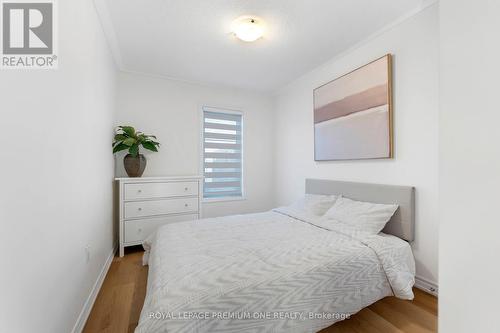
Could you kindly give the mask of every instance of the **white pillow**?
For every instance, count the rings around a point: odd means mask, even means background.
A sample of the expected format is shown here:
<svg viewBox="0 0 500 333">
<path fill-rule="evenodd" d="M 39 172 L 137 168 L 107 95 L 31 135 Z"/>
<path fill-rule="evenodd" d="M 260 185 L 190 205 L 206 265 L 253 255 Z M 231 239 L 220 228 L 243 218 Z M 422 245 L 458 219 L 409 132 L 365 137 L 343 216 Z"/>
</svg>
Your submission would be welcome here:
<svg viewBox="0 0 500 333">
<path fill-rule="evenodd" d="M 378 234 L 384 228 L 386 224 L 397 210 L 398 205 L 392 204 L 379 204 L 367 202 L 357 201 L 343 197 L 339 197 L 331 208 L 324 215 L 323 219 L 334 220 L 351 226 L 359 230 L 374 234 Z"/>
<path fill-rule="evenodd" d="M 301 212 L 307 215 L 322 216 L 332 207 L 337 200 L 338 196 L 332 195 L 323 195 L 309 194 L 305 194 L 305 196 L 301 198 L 288 207 Z"/>
</svg>

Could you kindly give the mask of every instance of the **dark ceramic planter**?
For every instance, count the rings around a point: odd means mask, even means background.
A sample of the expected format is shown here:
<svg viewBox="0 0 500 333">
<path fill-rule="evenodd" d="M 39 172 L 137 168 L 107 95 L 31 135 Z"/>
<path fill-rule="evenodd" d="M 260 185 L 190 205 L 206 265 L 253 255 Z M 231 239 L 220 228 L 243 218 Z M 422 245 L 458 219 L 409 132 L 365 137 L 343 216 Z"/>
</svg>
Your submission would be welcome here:
<svg viewBox="0 0 500 333">
<path fill-rule="evenodd" d="M 127 154 L 124 158 L 124 166 L 127 173 L 129 177 L 141 177 L 144 172 L 146 165 L 147 162 L 145 157 L 141 154 L 135 157 L 129 154 Z"/>
</svg>

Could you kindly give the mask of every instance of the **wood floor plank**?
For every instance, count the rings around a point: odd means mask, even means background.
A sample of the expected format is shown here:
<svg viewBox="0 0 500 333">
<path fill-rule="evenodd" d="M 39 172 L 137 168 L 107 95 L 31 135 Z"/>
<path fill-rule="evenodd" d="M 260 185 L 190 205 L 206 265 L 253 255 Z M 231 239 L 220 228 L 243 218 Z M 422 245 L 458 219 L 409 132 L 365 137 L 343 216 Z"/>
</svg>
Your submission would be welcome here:
<svg viewBox="0 0 500 333">
<path fill-rule="evenodd" d="M 379 315 L 389 321 L 401 330 L 407 333 L 431 333 L 437 331 L 437 316 L 431 314 L 411 301 L 406 301 L 400 300 L 394 297 L 387 297 L 382 300 L 370 306 L 370 308 Z"/>
<path fill-rule="evenodd" d="M 377 314 L 368 308 L 365 308 L 353 316 L 349 319 L 339 322 L 321 331 L 320 333 L 326 333 L 339 332 L 339 330 L 345 329 L 353 333 L 405 333 L 382 317 Z"/>
<path fill-rule="evenodd" d="M 139 248 L 128 249 L 124 258 L 115 257 L 107 274 L 84 329 L 83 333 L 133 333 L 138 323 L 145 296 L 148 271 L 147 266 L 142 266 L 142 257 L 143 251 Z M 392 297 L 387 297 L 358 312 L 349 319 L 335 324 L 321 331 L 320 333 L 432 333 L 437 332 L 437 299 L 433 296 L 419 290 L 415 289 L 415 299 L 411 301 L 405 301 Z"/>
<path fill-rule="evenodd" d="M 130 316 L 129 323 L 129 332 L 132 333 L 134 332 L 135 328 L 138 324 L 146 293 L 147 281 L 148 271 L 147 266 L 142 266 L 142 255 L 139 258 L 135 260 L 134 264 L 139 273 L 136 276 L 135 283 L 135 287 Z"/>
<path fill-rule="evenodd" d="M 370 309 L 369 308 L 365 308 L 355 315 L 354 318 L 359 324 L 361 332 L 386 333 L 404 333 L 391 323 L 384 318 L 380 316 Z"/>
<path fill-rule="evenodd" d="M 128 331 L 132 301 L 135 285 L 132 283 L 114 286 L 110 292 L 105 293 L 98 304 L 96 303 L 99 310 L 95 312 L 96 319 L 88 321 L 83 331 L 85 333 L 97 332 L 114 333 L 122 333 Z"/>
<path fill-rule="evenodd" d="M 421 290 L 416 288 L 414 289 L 415 299 L 412 301 L 421 308 L 426 310 L 432 314 L 434 315 L 438 313 L 438 304 L 437 299 L 436 297 Z"/>
</svg>

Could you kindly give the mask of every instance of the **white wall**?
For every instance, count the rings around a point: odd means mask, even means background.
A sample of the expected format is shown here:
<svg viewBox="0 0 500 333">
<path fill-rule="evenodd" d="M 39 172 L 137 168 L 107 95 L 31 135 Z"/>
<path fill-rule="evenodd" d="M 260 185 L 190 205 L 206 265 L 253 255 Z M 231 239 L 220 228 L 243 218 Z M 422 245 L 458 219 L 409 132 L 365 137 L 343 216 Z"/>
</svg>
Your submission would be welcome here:
<svg viewBox="0 0 500 333">
<path fill-rule="evenodd" d="M 500 250 L 499 196 L 500 182 L 500 110 L 499 106 L 500 46 L 498 42 L 500 2 L 496 0 L 459 1 L 454 0 L 441 0 L 440 5 L 440 97 L 440 170 L 439 174 L 440 188 L 440 292 L 439 313 L 440 332 L 446 333 L 477 332 L 486 333 L 499 331 L 498 324 L 500 289 L 498 285 L 500 270 L 499 258 Z"/>
<path fill-rule="evenodd" d="M 161 143 L 160 151 L 154 154 L 144 150 L 148 162 L 144 176 L 186 175 L 201 174 L 200 162 L 201 158 L 200 141 L 201 109 L 203 105 L 241 110 L 244 114 L 244 188 L 246 200 L 240 201 L 209 203 L 203 203 L 203 217 L 208 217 L 268 210 L 273 207 L 272 175 L 273 171 L 272 146 L 272 104 L 270 98 L 260 94 L 225 88 L 219 88 L 192 84 L 137 74 L 120 73 L 118 77 L 117 119 L 116 125 L 129 124 L 147 133 L 155 134 Z M 123 154 L 118 154 L 116 160 L 116 175 L 121 176 L 126 175 L 122 165 Z"/>
<path fill-rule="evenodd" d="M 113 125 L 115 69 L 91 0 L 59 1 L 59 70 L 20 70 L 0 71 L 0 123 L 3 146 L 0 161 L 2 179 L 0 187 L 0 245 L 3 261 L 0 271 L 0 332 L 70 332 L 113 246 L 112 199 L 113 159 L 110 151 Z M 86 261 L 85 245 L 91 245 L 90 262 Z"/>
<path fill-rule="evenodd" d="M 438 263 L 438 213 L 437 209 L 438 165 L 438 8 L 435 4 L 382 34 L 364 43 L 303 76 L 278 93 L 276 103 L 275 160 L 276 190 L 277 204 L 285 204 L 291 202 L 304 192 L 304 179 L 309 177 L 318 178 L 407 185 L 416 186 L 416 238 L 412 246 L 416 259 L 418 276 L 435 283 L 437 279 Z M 394 98 L 395 158 L 391 160 L 378 160 L 314 162 L 313 117 L 313 89 L 335 78 L 387 53 L 392 53 L 394 57 Z"/>
</svg>

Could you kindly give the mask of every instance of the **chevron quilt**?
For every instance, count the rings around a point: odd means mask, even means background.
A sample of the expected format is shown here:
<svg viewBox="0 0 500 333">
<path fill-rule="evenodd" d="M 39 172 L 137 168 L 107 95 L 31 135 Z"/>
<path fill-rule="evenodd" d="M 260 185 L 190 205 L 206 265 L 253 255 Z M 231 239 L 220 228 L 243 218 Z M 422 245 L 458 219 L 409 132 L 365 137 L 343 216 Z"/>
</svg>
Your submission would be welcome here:
<svg viewBox="0 0 500 333">
<path fill-rule="evenodd" d="M 353 235 L 341 229 L 327 228 L 305 217 L 297 216 L 285 209 L 278 209 L 270 212 L 205 219 L 166 225 L 162 227 L 144 243 L 146 260 L 149 266 L 147 293 L 136 333 L 194 332 L 316 332 L 341 320 L 384 297 L 393 295 L 411 300 L 415 269 L 410 246 L 399 238 L 387 235 Z"/>
</svg>

